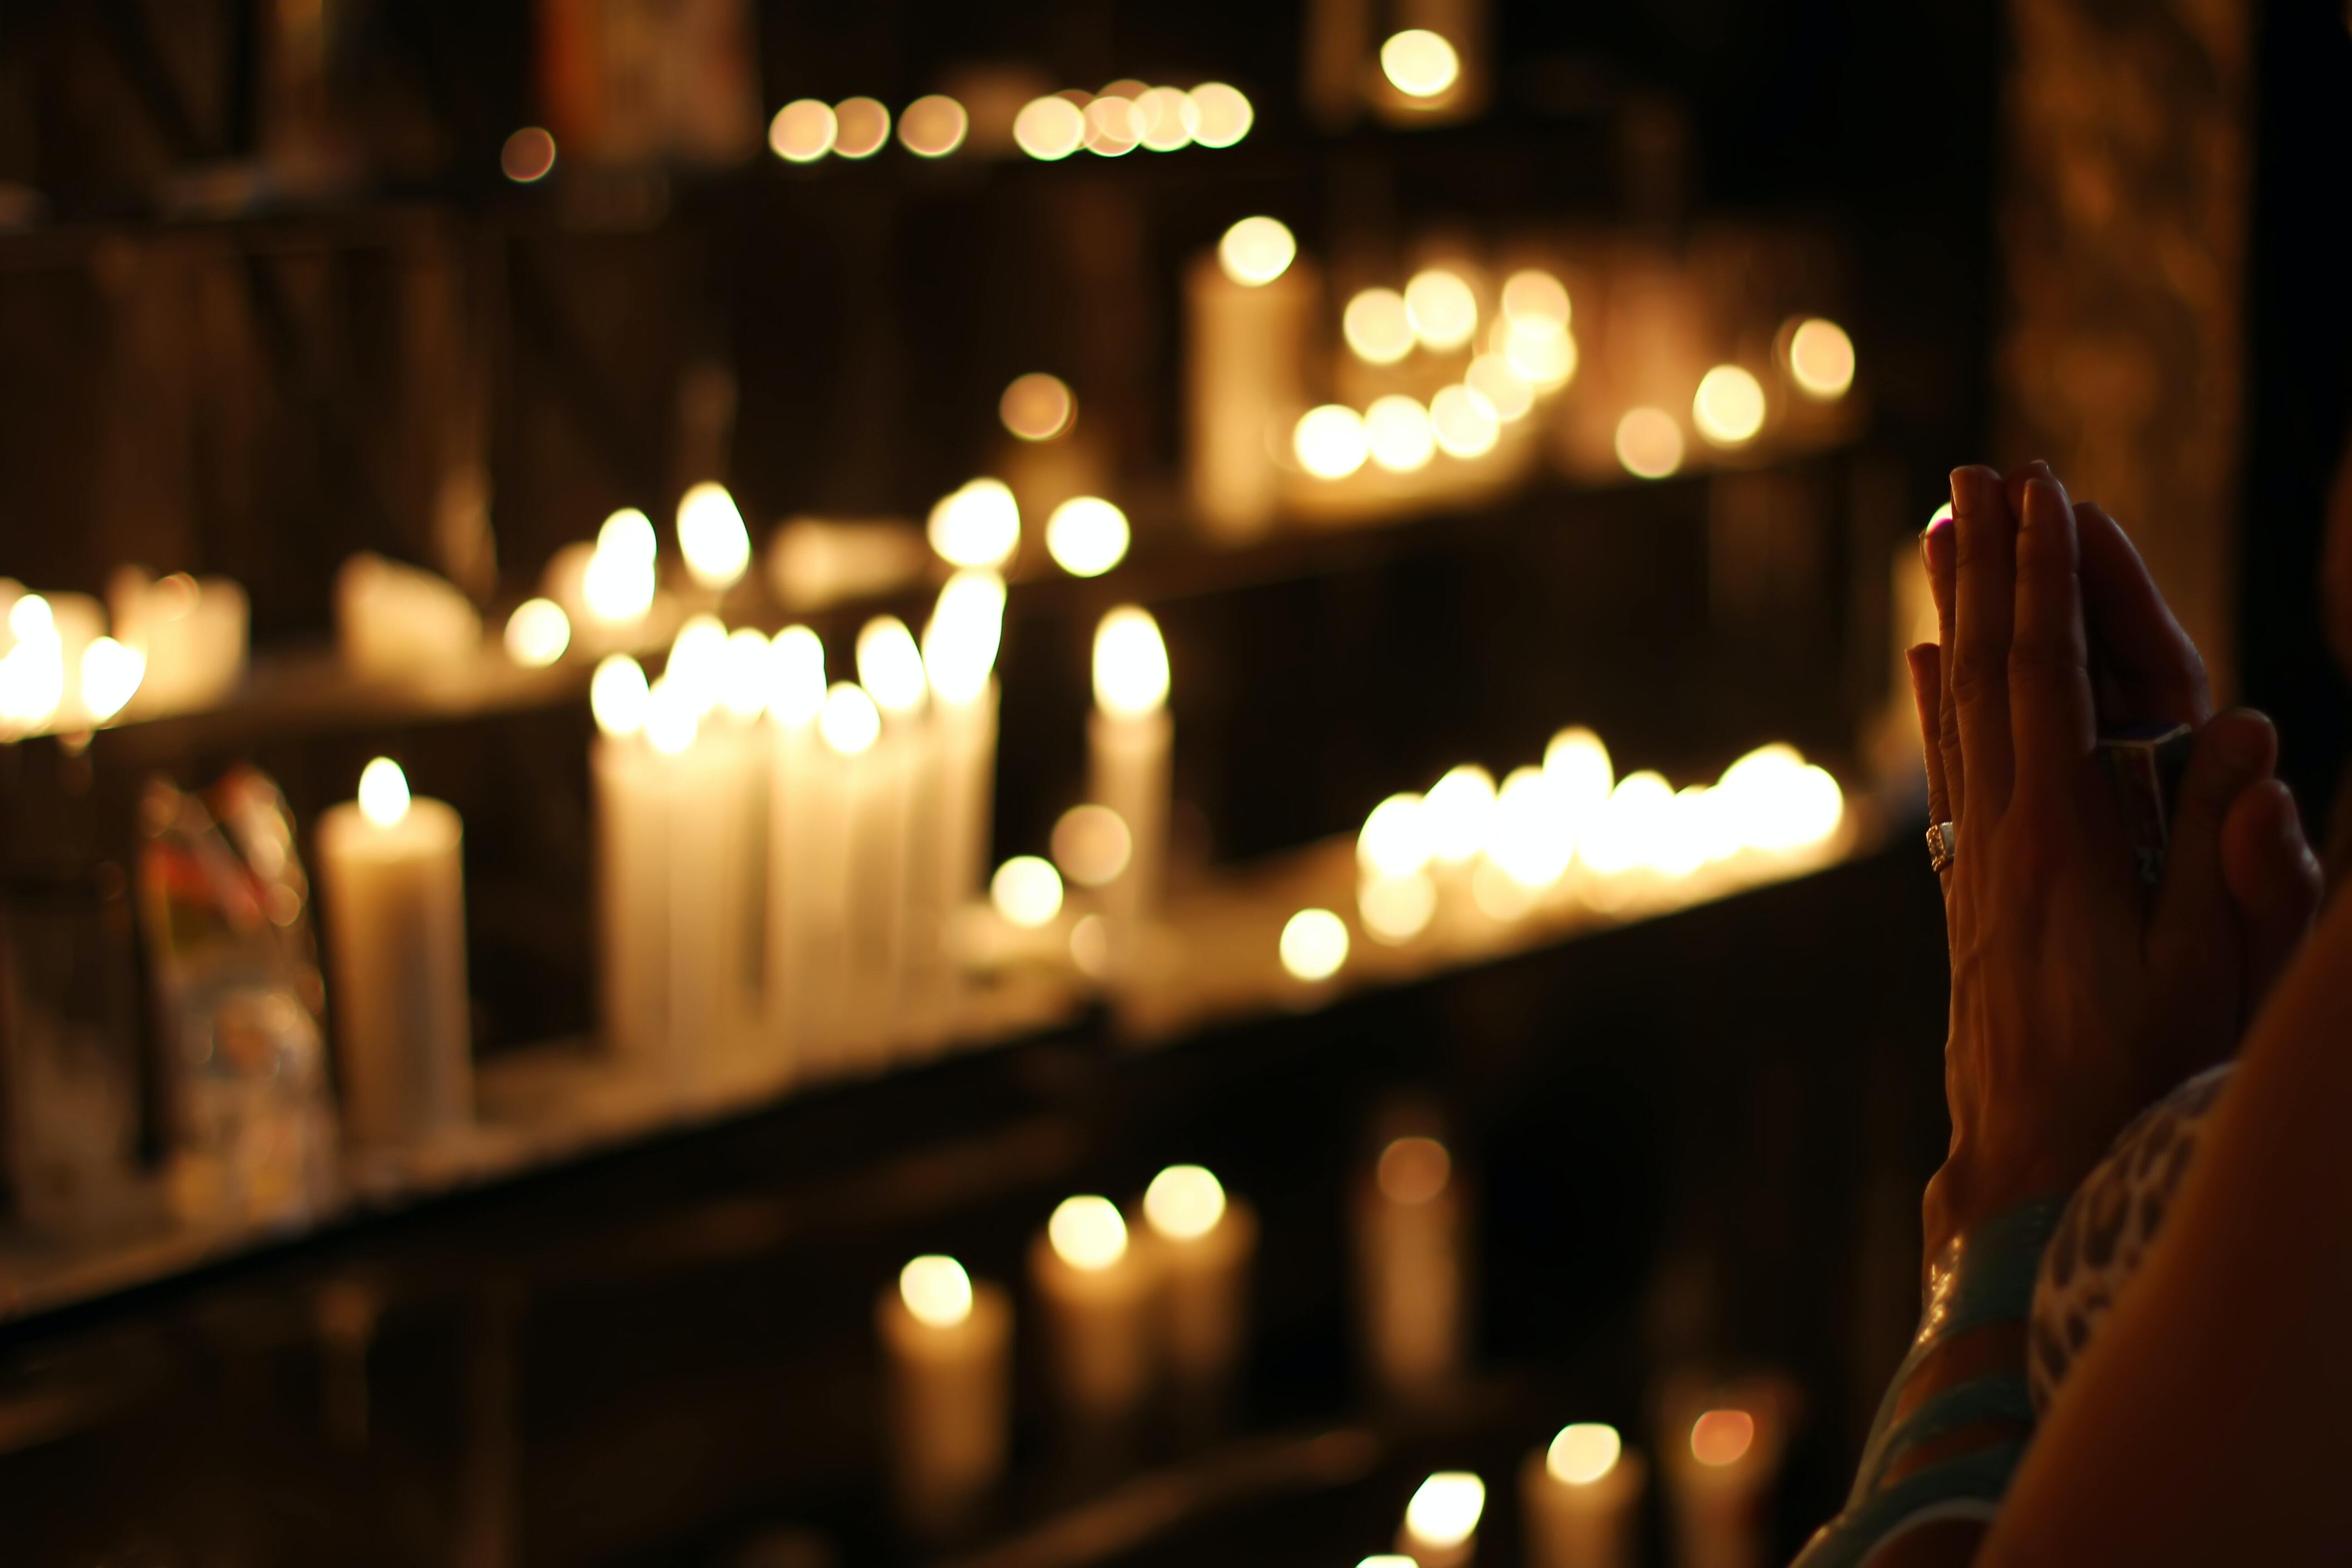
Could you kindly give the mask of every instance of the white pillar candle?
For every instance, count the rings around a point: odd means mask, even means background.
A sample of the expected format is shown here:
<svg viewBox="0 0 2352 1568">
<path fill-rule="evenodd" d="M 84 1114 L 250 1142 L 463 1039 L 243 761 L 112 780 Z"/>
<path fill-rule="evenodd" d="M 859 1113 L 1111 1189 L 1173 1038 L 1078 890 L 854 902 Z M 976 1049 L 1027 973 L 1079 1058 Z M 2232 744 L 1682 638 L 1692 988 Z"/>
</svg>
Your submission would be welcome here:
<svg viewBox="0 0 2352 1568">
<path fill-rule="evenodd" d="M 824 647 L 814 632 L 795 625 L 779 633 L 770 647 L 767 710 L 771 755 L 766 932 L 767 952 L 764 997 L 770 1035 L 791 1055 L 796 1071 L 812 1065 L 829 989 L 838 973 L 819 965 L 817 920 L 824 867 L 828 860 L 832 768 L 817 727 L 827 700 Z"/>
<path fill-rule="evenodd" d="M 1133 1415 L 1148 1395 L 1157 1369 L 1154 1339 L 1155 1283 L 1150 1258 L 1130 1244 L 1125 1223 L 1115 1205 L 1100 1196 L 1078 1196 L 1061 1203 L 1030 1249 L 1031 1282 L 1045 1319 L 1046 1348 L 1056 1397 L 1066 1413 L 1086 1424 L 1114 1424 Z"/>
<path fill-rule="evenodd" d="M 1462 1363 L 1467 1297 L 1460 1184 L 1453 1178 L 1449 1151 L 1434 1139 L 1414 1136 L 1397 1139 L 1384 1149 L 1370 1180 L 1359 1192 L 1356 1217 L 1362 1321 L 1368 1366 L 1381 1393 L 1394 1399 L 1422 1396 L 1456 1373 Z"/>
<path fill-rule="evenodd" d="M 943 1032 L 945 1004 L 944 912 L 938 908 L 940 840 L 939 763 L 924 662 L 908 626 L 892 616 L 868 621 L 856 643 L 860 680 L 883 716 L 883 739 L 869 761 L 888 770 L 873 801 L 874 823 L 853 825 L 853 852 L 860 854 L 853 907 L 852 985 L 862 999 L 869 996 L 878 1009 L 870 1028 L 877 1062 Z"/>
<path fill-rule="evenodd" d="M 893 1490 L 908 1522 L 925 1532 L 951 1527 L 1003 1474 L 1009 1443 L 1012 1311 L 1005 1292 L 996 1285 L 973 1283 L 954 1258 L 929 1255 L 908 1262 L 895 1288 L 883 1292 L 877 1304 L 877 1331 L 882 1342 Z"/>
<path fill-rule="evenodd" d="M 1128 866 L 1103 891 L 1104 910 L 1111 928 L 1114 966 L 1131 968 L 1142 929 L 1156 915 L 1164 868 L 1171 784 L 1172 721 L 1166 710 L 1171 671 L 1158 625 L 1145 610 L 1127 605 L 1108 612 L 1097 627 L 1092 656 L 1096 707 L 1088 723 L 1090 800 L 1117 813 L 1129 830 L 1131 847 Z"/>
<path fill-rule="evenodd" d="M 1630 1568 L 1635 1560 L 1635 1528 L 1647 1468 L 1639 1454 L 1623 1450 L 1617 1430 L 1601 1423 L 1580 1423 L 1562 1428 L 1546 1450 L 1528 1455 L 1521 1468 L 1520 1486 L 1528 1568 Z"/>
<path fill-rule="evenodd" d="M 1423 1568 L 1465 1568 L 1475 1554 L 1475 1532 L 1483 1514 L 1486 1489 L 1482 1478 L 1468 1472 L 1436 1472 L 1427 1478 L 1410 1501 L 1397 1540 L 1397 1550 Z"/>
<path fill-rule="evenodd" d="M 811 897 L 808 913 L 809 961 L 828 977 L 817 1002 L 813 1035 L 803 1059 L 820 1075 L 847 1071 L 869 1060 L 877 1046 L 873 1021 L 882 1016 L 873 997 L 858 994 L 872 967 L 872 952 L 888 942 L 887 933 L 870 930 L 860 939 L 855 928 L 877 924 L 895 905 L 885 894 L 897 887 L 894 869 L 882 863 L 887 847 L 887 829 L 895 817 L 888 800 L 881 716 L 870 695 L 856 683 L 837 682 L 830 689 L 819 721 L 820 747 L 811 797 Z"/>
<path fill-rule="evenodd" d="M 1215 255 L 1197 257 L 1185 274 L 1190 467 L 1193 500 L 1205 524 L 1221 537 L 1244 538 L 1262 532 L 1274 521 L 1282 477 L 1276 451 L 1286 449 L 1290 430 L 1305 405 L 1302 373 L 1306 344 L 1321 293 L 1312 268 L 1297 260 L 1290 231 L 1270 217 L 1244 218 L 1226 233 Z"/>
<path fill-rule="evenodd" d="M 1144 1216 L 1155 1247 L 1162 1295 L 1162 1320 L 1169 1369 L 1177 1384 L 1213 1389 L 1227 1384 L 1239 1365 L 1246 1342 L 1249 1286 L 1257 1237 L 1257 1218 L 1247 1205 L 1229 1200 L 1213 1173 L 1195 1164 L 1163 1169 L 1148 1187 L 1143 1199 Z"/>
<path fill-rule="evenodd" d="M 126 566 L 109 578 L 108 600 L 116 638 L 146 656 L 146 673 L 126 711 L 136 717 L 207 707 L 224 699 L 243 678 L 247 660 L 249 612 L 246 594 L 235 581 L 219 577 L 198 579 L 178 573 L 152 580 L 142 567 Z"/>
<path fill-rule="evenodd" d="M 1779 1443 L 1769 1412 L 1725 1405 L 1700 1412 L 1665 1448 L 1664 1477 L 1670 1495 L 1678 1544 L 1678 1561 L 1687 1568 L 1765 1568 L 1769 1532 L 1769 1500 L 1779 1460 Z"/>
<path fill-rule="evenodd" d="M 1000 646 L 1005 598 L 1003 581 L 991 572 L 969 571 L 957 574 L 942 590 L 922 645 L 930 688 L 940 766 L 936 901 L 944 922 L 982 896 L 992 860 L 992 819 L 999 692 L 992 673 Z"/>
<path fill-rule="evenodd" d="M 446 802 L 412 796 L 397 763 L 378 757 L 362 773 L 358 800 L 329 808 L 319 824 L 318 850 L 329 926 L 332 1013 L 339 1047 L 340 1092 L 346 1131 L 354 1144 L 389 1145 L 415 1142 L 464 1125 L 472 1113 L 460 818 Z"/>
<path fill-rule="evenodd" d="M 616 1058 L 640 1068 L 660 1068 L 667 1055 L 667 803 L 666 772 L 642 739 L 650 690 L 641 668 L 627 655 L 611 655 L 600 663 L 591 682 L 591 707 L 599 731 L 592 754 L 597 855 L 596 885 L 602 1024 L 605 1045 Z"/>
</svg>

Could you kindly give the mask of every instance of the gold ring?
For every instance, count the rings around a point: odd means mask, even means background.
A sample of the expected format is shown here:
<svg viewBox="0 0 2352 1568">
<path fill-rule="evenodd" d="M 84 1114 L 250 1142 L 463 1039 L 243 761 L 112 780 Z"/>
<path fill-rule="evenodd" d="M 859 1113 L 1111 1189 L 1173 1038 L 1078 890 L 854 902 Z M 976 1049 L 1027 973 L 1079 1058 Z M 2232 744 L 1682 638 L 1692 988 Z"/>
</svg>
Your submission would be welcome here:
<svg viewBox="0 0 2352 1568">
<path fill-rule="evenodd" d="M 1939 875 L 1948 870 L 1952 865 L 1956 851 L 1956 828 L 1953 823 L 1947 821 L 1930 826 L 1925 834 L 1933 870 Z"/>
</svg>

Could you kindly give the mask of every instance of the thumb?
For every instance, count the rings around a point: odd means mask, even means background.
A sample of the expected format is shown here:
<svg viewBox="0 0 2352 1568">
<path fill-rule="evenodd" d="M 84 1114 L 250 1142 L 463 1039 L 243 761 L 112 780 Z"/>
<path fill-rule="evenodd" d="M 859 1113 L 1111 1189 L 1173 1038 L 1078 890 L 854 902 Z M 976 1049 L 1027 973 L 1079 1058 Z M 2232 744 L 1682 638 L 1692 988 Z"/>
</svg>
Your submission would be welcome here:
<svg viewBox="0 0 2352 1568">
<path fill-rule="evenodd" d="M 2173 810 L 2158 909 L 2160 920 L 2187 921 L 2198 927 L 2231 913 L 2231 892 L 2221 868 L 2222 826 L 2232 805 L 2248 787 L 2270 777 L 2276 755 L 2276 734 L 2268 718 L 2254 710 L 2240 709 L 2216 715 L 2199 730 Z"/>
<path fill-rule="evenodd" d="M 2248 1015 L 2253 1013 L 2307 934 L 2322 897 L 2321 868 L 2305 837 L 2292 791 L 2277 779 L 2264 779 L 2249 787 L 2231 804 L 2222 823 L 2220 857 L 2224 878 L 2242 919 L 2245 958 L 2244 983 Z"/>
</svg>

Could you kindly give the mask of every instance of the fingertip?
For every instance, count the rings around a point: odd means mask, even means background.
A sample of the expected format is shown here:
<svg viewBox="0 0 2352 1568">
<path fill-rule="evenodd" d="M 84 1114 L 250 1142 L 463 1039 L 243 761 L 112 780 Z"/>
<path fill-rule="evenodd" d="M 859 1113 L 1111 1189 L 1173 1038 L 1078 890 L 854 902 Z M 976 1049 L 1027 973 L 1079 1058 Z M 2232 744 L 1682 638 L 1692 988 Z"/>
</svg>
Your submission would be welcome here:
<svg viewBox="0 0 2352 1568">
<path fill-rule="evenodd" d="M 2277 753 L 2277 731 L 2268 716 L 2253 709 L 2240 708 L 2215 716 L 2206 727 L 2200 750 L 2210 755 L 2219 766 L 2235 778 L 2266 777 L 2274 766 Z"/>
<path fill-rule="evenodd" d="M 2221 858 L 2224 881 L 2233 900 L 2250 919 L 2267 931 L 2297 936 L 2317 908 L 2322 894 L 2322 871 L 2305 838 L 2293 792 L 2281 779 L 2263 778 L 2248 786 L 2231 802 L 2221 826 Z"/>
</svg>

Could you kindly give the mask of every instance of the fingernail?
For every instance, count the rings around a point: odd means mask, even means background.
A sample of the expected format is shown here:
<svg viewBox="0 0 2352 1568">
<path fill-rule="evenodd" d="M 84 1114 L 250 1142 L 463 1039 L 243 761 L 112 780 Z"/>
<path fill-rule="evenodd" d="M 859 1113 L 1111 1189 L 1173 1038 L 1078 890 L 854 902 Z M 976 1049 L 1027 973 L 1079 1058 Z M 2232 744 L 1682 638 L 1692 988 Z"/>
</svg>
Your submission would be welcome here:
<svg viewBox="0 0 2352 1568">
<path fill-rule="evenodd" d="M 2037 475 L 2027 481 L 2021 525 L 2029 528 L 2046 525 L 2055 520 L 2053 509 L 2063 507 L 2063 494 L 2054 479 L 2044 475 Z"/>
<path fill-rule="evenodd" d="M 1951 471 L 1949 481 L 1953 509 L 1956 515 L 1971 515 L 1980 508 L 1985 477 L 1982 470 L 1973 466 L 1965 466 Z"/>
</svg>

